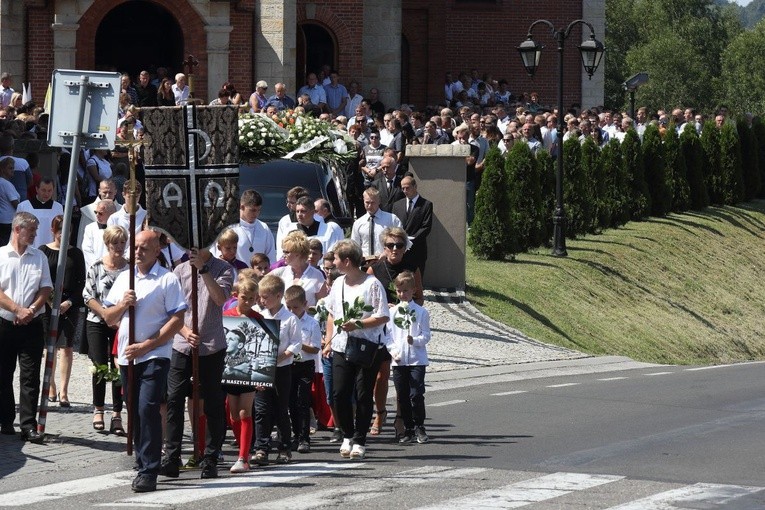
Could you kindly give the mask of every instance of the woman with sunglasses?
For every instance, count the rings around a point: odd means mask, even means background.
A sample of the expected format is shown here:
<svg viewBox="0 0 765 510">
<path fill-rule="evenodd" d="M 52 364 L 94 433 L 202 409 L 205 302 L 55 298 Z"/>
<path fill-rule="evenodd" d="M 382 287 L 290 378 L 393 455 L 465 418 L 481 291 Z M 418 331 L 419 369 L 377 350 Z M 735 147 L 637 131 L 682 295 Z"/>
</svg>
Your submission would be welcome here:
<svg viewBox="0 0 765 510">
<path fill-rule="evenodd" d="M 381 237 L 384 249 L 382 256 L 367 270 L 368 274 L 374 275 L 381 283 L 386 292 L 389 307 L 393 307 L 398 302 L 396 292 L 392 285 L 395 278 L 404 271 L 411 271 L 415 278 L 415 291 L 412 299 L 421 306 L 424 302 L 422 280 L 420 271 L 415 264 L 404 262 L 404 253 L 411 246 L 406 232 L 400 227 L 389 227 L 383 230 Z M 380 352 L 383 357 L 376 379 L 374 398 L 376 411 L 374 421 L 370 429 L 370 435 L 379 435 L 385 422 L 387 415 L 386 405 L 391 362 L 391 357 L 386 349 Z"/>
</svg>

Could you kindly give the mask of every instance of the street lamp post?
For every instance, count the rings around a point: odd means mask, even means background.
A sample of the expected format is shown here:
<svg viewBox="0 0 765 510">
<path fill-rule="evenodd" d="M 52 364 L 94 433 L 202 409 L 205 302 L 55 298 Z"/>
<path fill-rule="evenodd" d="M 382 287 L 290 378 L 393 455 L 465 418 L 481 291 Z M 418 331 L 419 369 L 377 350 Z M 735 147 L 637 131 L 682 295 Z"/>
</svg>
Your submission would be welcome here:
<svg viewBox="0 0 765 510">
<path fill-rule="evenodd" d="M 576 25 L 581 24 L 587 25 L 591 30 L 590 39 L 581 43 L 579 48 L 584 68 L 590 79 L 596 71 L 602 59 L 605 49 L 602 43 L 596 39 L 593 26 L 584 20 L 578 19 L 570 23 L 565 29 L 559 30 L 549 20 L 538 20 L 532 23 L 528 31 L 527 40 L 521 43 L 517 49 L 520 55 L 527 73 L 533 78 L 539 64 L 543 47 L 532 39 L 532 31 L 537 24 L 545 24 L 551 29 L 553 38 L 558 42 L 559 67 L 558 78 L 558 124 L 556 141 L 558 145 L 556 180 L 556 206 L 553 216 L 554 232 L 553 249 L 552 254 L 556 256 L 567 256 L 565 237 L 565 217 L 563 201 L 563 132 L 564 128 L 563 81 L 564 45 L 572 30 Z"/>
</svg>

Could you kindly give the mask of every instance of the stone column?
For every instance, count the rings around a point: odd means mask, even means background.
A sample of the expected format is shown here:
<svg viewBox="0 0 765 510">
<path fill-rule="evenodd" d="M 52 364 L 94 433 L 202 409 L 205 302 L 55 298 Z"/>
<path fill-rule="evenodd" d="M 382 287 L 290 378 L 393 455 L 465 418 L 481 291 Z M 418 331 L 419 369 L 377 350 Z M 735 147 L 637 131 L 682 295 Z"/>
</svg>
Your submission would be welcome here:
<svg viewBox="0 0 765 510">
<path fill-rule="evenodd" d="M 53 31 L 54 69 L 76 69 L 76 41 L 77 31 L 79 28 L 79 24 L 54 22 L 51 26 Z"/>
<path fill-rule="evenodd" d="M 256 4 L 259 26 L 255 27 L 257 44 L 256 49 L 257 59 L 255 63 L 257 80 L 266 80 L 269 85 L 269 92 L 273 91 L 274 85 L 278 82 L 284 82 L 289 95 L 296 89 L 295 77 L 296 71 L 296 37 L 297 23 L 296 0 L 262 0 Z"/>
<path fill-rule="evenodd" d="M 386 108 L 395 107 L 401 105 L 401 50 L 402 28 L 402 0 L 370 0 L 364 2 L 362 53 L 364 57 L 363 66 L 363 80 L 364 88 L 363 95 L 367 95 L 370 88 L 375 87 L 380 90 L 380 97 Z"/>
<path fill-rule="evenodd" d="M 605 80 L 604 76 L 605 62 L 607 56 L 607 52 L 604 56 L 598 69 L 590 80 L 580 64 L 579 68 L 582 70 L 582 91 L 581 104 L 582 108 L 589 108 L 604 104 L 604 86 Z M 592 24 L 594 29 L 596 38 L 601 42 L 605 44 L 605 0 L 583 0 L 582 5 L 582 19 Z M 589 40 L 590 33 L 586 26 L 582 26 L 583 40 Z"/>
<path fill-rule="evenodd" d="M 9 72 L 12 76 L 12 87 L 19 92 L 23 91 L 22 82 L 28 77 L 24 76 L 25 68 L 25 60 L 23 11 L 25 5 L 17 0 L 0 0 L 0 73 Z"/>
<path fill-rule="evenodd" d="M 208 25 L 204 27 L 207 34 L 207 55 L 208 63 L 207 77 L 207 103 L 216 99 L 221 84 L 229 79 L 229 44 L 230 34 L 233 29 L 231 25 Z"/>
<path fill-rule="evenodd" d="M 465 178 L 466 167 L 465 158 L 471 154 L 467 145 L 447 145 L 408 145 L 405 152 L 409 158 L 409 169 L 414 175 L 417 182 L 418 193 L 433 203 L 433 223 L 431 232 L 427 238 L 428 250 L 428 257 L 423 285 L 430 289 L 448 289 L 464 292 L 466 279 L 466 239 L 467 235 Z"/>
</svg>

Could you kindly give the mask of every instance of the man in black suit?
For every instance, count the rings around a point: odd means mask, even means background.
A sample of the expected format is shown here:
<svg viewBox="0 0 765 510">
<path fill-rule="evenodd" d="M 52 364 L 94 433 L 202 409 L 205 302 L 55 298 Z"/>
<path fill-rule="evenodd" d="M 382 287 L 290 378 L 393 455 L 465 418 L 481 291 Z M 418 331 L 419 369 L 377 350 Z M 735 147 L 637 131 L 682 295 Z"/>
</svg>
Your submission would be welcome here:
<svg viewBox="0 0 765 510">
<path fill-rule="evenodd" d="M 400 219 L 407 234 L 412 243 L 411 248 L 405 253 L 405 258 L 418 267 L 422 276 L 424 277 L 427 254 L 427 237 L 431 230 L 432 225 L 433 203 L 418 195 L 416 180 L 408 175 L 401 180 L 401 189 L 405 197 L 393 203 L 392 213 Z"/>
<path fill-rule="evenodd" d="M 379 176 L 375 182 L 380 196 L 380 208 L 387 212 L 392 212 L 392 206 L 397 201 L 405 197 L 401 187 L 401 177 L 396 175 L 396 162 L 394 158 L 387 156 L 382 159 L 379 167 L 384 174 Z"/>
</svg>

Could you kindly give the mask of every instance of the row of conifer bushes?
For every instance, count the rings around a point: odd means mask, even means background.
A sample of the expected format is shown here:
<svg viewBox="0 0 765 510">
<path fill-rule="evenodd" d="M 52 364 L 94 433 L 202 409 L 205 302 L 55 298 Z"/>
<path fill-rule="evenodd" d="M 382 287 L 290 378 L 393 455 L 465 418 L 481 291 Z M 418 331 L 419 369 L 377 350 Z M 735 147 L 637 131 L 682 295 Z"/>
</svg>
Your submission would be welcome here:
<svg viewBox="0 0 765 510">
<path fill-rule="evenodd" d="M 765 196 L 765 122 L 756 118 L 751 128 L 744 119 L 737 122 L 728 122 L 718 129 L 713 121 L 705 123 L 700 136 L 690 122 L 679 136 L 672 124 L 662 136 L 656 126 L 650 125 L 645 130 L 642 142 L 635 130 L 629 130 L 622 143 L 614 139 L 600 149 L 589 137 L 583 144 L 575 138 L 564 143 L 564 207 L 566 215 L 566 236 L 572 238 L 656 216 L 661 217 L 673 212 L 702 209 L 708 206 L 730 205 Z M 552 217 L 555 204 L 555 161 L 547 151 L 539 151 L 535 157 L 526 143 L 517 143 L 503 156 L 496 147 L 487 152 L 482 181 L 476 195 L 474 220 L 469 231 L 468 242 L 476 257 L 501 260 L 536 247 L 549 246 L 553 231 Z"/>
</svg>

